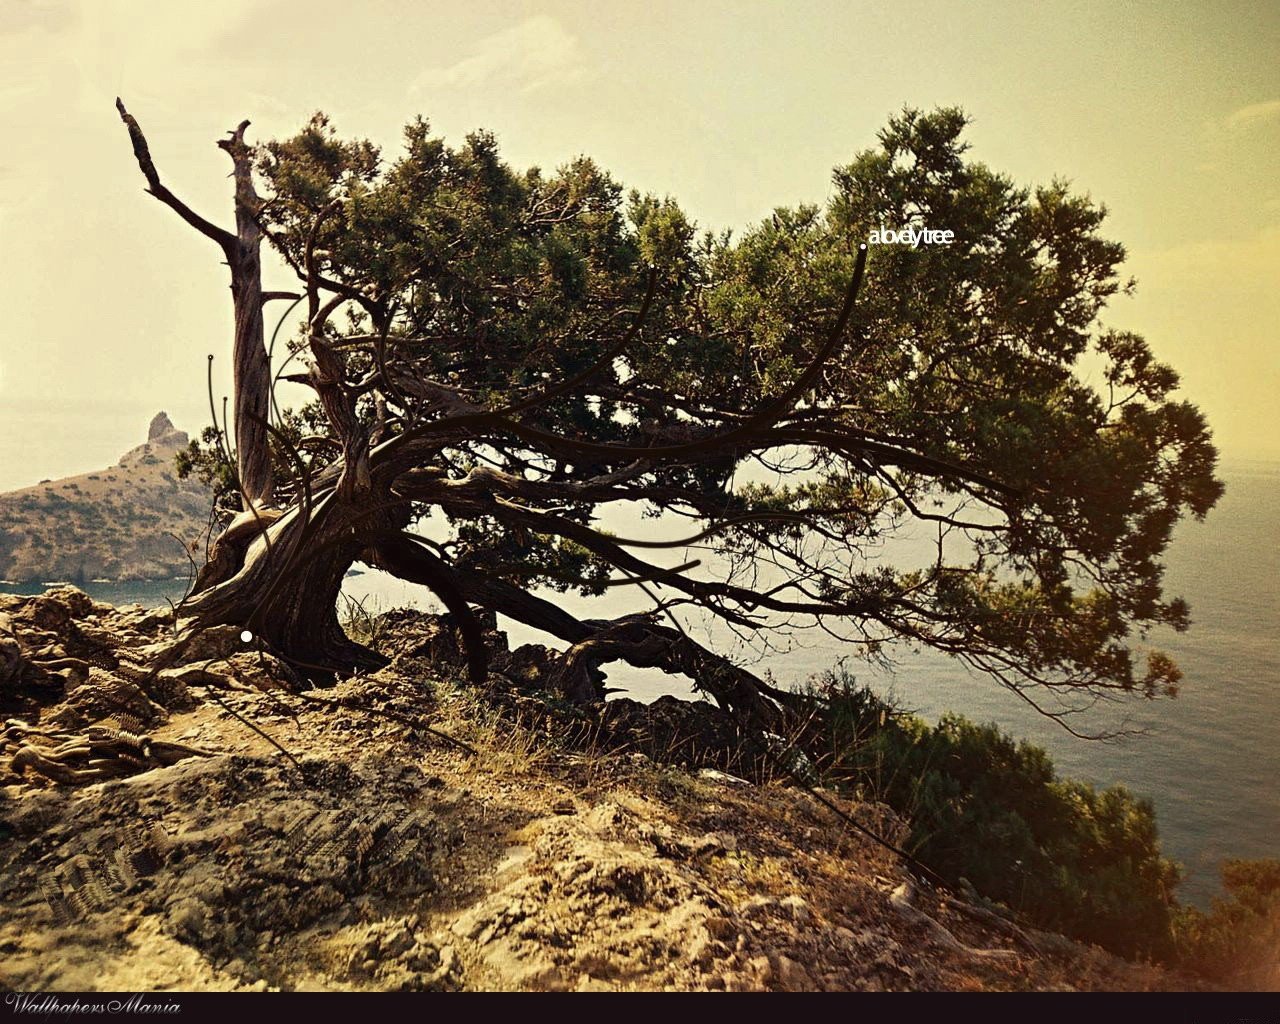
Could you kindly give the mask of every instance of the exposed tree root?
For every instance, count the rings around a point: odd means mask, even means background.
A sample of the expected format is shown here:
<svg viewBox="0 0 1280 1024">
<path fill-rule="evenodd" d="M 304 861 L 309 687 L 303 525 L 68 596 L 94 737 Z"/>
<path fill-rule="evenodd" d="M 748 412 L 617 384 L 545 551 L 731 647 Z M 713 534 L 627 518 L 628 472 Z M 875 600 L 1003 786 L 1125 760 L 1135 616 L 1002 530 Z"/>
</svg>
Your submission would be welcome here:
<svg viewBox="0 0 1280 1024">
<path fill-rule="evenodd" d="M 6 746 L 17 746 L 11 761 L 12 771 L 21 774 L 26 768 L 62 784 L 82 784 L 135 774 L 153 768 L 171 765 L 187 758 L 212 756 L 213 752 L 171 741 L 159 740 L 130 728 L 136 723 L 103 723 L 90 727 L 83 733 L 34 727 L 13 719 L 5 723 Z"/>
</svg>

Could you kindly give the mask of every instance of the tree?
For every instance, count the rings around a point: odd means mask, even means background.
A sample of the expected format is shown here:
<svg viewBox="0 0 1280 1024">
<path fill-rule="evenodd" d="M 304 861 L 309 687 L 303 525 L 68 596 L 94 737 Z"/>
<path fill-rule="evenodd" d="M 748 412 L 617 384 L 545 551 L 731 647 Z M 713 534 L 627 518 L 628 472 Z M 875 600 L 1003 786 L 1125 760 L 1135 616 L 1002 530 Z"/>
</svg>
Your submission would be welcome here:
<svg viewBox="0 0 1280 1024">
<path fill-rule="evenodd" d="M 1187 605 L 1163 596 L 1161 557 L 1180 516 L 1203 516 L 1221 494 L 1209 432 L 1197 408 L 1172 396 L 1179 381 L 1138 336 L 1099 324 L 1107 300 L 1133 286 L 1119 277 L 1125 250 L 1099 234 L 1106 210 L 1059 182 L 1030 191 L 966 157 L 961 111 L 903 112 L 880 133 L 878 146 L 836 170 L 828 203 L 783 209 L 739 235 L 699 233 L 674 201 L 624 190 L 588 158 L 551 172 L 512 170 L 484 132 L 451 149 L 420 118 L 405 128 L 403 153 L 389 161 L 370 142 L 340 138 L 325 116 L 250 156 L 243 123 L 223 145 L 234 158 L 236 233 L 211 226 L 160 185 L 140 129 L 120 106 L 150 190 L 223 248 L 231 268 L 236 316 L 235 475 L 242 510 L 218 541 L 183 609 L 193 628 L 225 623 L 250 628 L 281 655 L 311 673 L 349 673 L 377 660 L 342 634 L 334 607 L 344 573 L 357 560 L 431 588 L 458 622 L 474 678 L 484 677 L 487 657 L 475 608 L 503 614 L 571 643 L 552 679 L 573 700 L 602 698 L 600 665 L 618 659 L 686 674 L 725 706 L 765 713 L 779 693 L 686 635 L 679 614 L 700 608 L 742 632 L 809 624 L 870 648 L 897 637 L 956 655 L 1056 717 L 1073 696 L 1172 692 L 1180 674 L 1162 653 L 1139 659 L 1129 639 L 1160 623 L 1187 628 Z M 306 313 L 283 377 L 313 389 L 315 402 L 269 421 L 271 378 L 262 337 L 259 244 L 263 238 L 297 276 Z M 612 620 L 580 619 L 533 592 L 539 588 L 597 594 L 612 586 L 634 587 L 637 611 Z M 690 524 L 679 540 L 614 536 L 600 521 L 626 505 Z M 887 540 L 924 524 L 937 539 L 928 564 L 893 569 L 869 557 Z M 953 230 L 950 246 L 865 246 L 875 227 Z M 660 565 L 656 549 L 688 549 L 683 565 Z M 428 519 L 446 534 L 432 541 L 413 527 Z"/>
</svg>

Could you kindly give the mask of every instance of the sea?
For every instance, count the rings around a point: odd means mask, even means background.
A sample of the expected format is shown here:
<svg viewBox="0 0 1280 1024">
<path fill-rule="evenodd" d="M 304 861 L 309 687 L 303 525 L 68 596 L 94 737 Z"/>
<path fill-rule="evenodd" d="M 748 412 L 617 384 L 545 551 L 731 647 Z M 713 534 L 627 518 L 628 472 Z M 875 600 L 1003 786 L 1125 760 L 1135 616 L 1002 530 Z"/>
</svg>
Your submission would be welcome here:
<svg viewBox="0 0 1280 1024">
<path fill-rule="evenodd" d="M 748 660 L 754 672 L 769 672 L 781 684 L 797 685 L 838 663 L 863 683 L 930 720 L 952 710 L 1047 748 L 1060 773 L 1102 786 L 1120 783 L 1155 803 L 1164 852 L 1182 864 L 1187 878 L 1179 890 L 1181 900 L 1205 907 L 1219 890 L 1218 866 L 1224 858 L 1280 857 L 1280 706 L 1280 587 L 1280 462 L 1231 461 L 1220 467 L 1227 493 L 1204 520 L 1179 523 L 1166 558 L 1166 592 L 1187 598 L 1194 622 L 1188 633 L 1155 633 L 1149 640 L 1175 657 L 1185 676 L 1176 699 L 1130 700 L 1094 709 L 1072 724 L 1079 732 L 1137 732 L 1110 740 L 1081 740 L 1038 713 L 993 681 L 936 652 L 891 647 L 886 664 L 859 661 L 857 650 L 827 637 L 791 637 L 783 650 L 754 651 Z M 343 596 L 376 612 L 400 606 L 435 607 L 425 591 L 373 571 L 349 575 Z M 188 581 L 184 578 L 140 583 L 84 582 L 83 589 L 100 601 L 154 605 L 182 599 Z M 631 696 L 651 700 L 664 693 L 690 694 L 689 681 L 619 664 L 606 667 L 610 684 Z M 507 622 L 512 644 L 549 641 L 526 627 Z M 573 610 L 588 607 L 574 598 L 554 594 L 555 601 Z M 41 586 L 0 585 L 0 590 L 39 593 Z M 712 630 L 711 640 L 732 648 L 732 636 Z M 614 614 L 616 610 L 593 608 L 592 614 Z"/>
</svg>

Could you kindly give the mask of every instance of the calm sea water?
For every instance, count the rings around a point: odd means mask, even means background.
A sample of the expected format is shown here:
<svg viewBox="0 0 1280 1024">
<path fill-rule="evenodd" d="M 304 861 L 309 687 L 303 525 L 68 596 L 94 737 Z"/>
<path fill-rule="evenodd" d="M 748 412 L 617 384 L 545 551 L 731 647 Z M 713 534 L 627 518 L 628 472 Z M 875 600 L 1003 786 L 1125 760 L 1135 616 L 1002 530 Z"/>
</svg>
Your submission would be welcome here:
<svg viewBox="0 0 1280 1024">
<path fill-rule="evenodd" d="M 1093 731 L 1112 730 L 1124 722 L 1146 733 L 1110 742 L 1082 741 L 1071 736 L 992 682 L 935 653 L 898 650 L 891 669 L 850 661 L 847 667 L 863 681 L 931 719 L 951 709 L 980 721 L 994 721 L 1009 732 L 1049 748 L 1061 773 L 1104 785 L 1119 782 L 1155 801 L 1165 851 L 1185 866 L 1189 876 L 1181 892 L 1184 899 L 1203 904 L 1218 888 L 1216 865 L 1225 857 L 1280 857 L 1280 708 L 1280 637 L 1280 463 L 1235 462 L 1223 466 L 1227 493 L 1204 523 L 1180 523 L 1167 559 L 1167 589 L 1189 599 L 1194 623 L 1189 633 L 1160 635 L 1152 640 L 1176 657 L 1186 676 L 1178 699 L 1143 702 L 1101 709 L 1081 723 Z M 760 657 L 753 666 L 784 683 L 799 683 L 851 652 L 829 641 Z M 400 605 L 432 606 L 424 591 L 374 572 L 348 578 L 346 592 L 379 611 Z M 85 584 L 84 589 L 98 600 L 153 605 L 182 598 L 185 580 L 131 584 Z M 653 671 L 615 665 L 608 668 L 611 685 L 623 686 L 642 699 L 689 691 L 686 684 Z M 548 639 L 516 623 L 506 623 L 513 644 Z M 586 607 L 579 600 L 556 595 L 555 600 L 573 611 Z M 596 605 L 594 615 L 619 611 Z M 39 592 L 40 587 L 6 589 Z"/>
</svg>

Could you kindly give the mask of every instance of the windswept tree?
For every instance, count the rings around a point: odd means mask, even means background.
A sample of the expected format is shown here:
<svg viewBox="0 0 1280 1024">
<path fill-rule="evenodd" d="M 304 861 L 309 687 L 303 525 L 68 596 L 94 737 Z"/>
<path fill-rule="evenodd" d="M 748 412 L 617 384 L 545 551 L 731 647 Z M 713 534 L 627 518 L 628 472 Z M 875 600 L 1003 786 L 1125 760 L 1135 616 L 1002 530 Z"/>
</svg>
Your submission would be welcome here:
<svg viewBox="0 0 1280 1024">
<path fill-rule="evenodd" d="M 1188 626 L 1187 606 L 1162 594 L 1162 556 L 1180 516 L 1205 514 L 1221 494 L 1209 432 L 1197 408 L 1172 396 L 1179 381 L 1138 336 L 1099 324 L 1106 302 L 1131 286 L 1120 277 L 1124 248 L 1100 235 L 1105 209 L 1060 183 L 1028 190 L 966 157 L 961 111 L 903 112 L 880 133 L 878 146 L 836 170 L 828 202 L 784 209 L 738 235 L 699 233 L 674 201 L 625 191 L 588 158 L 552 172 L 512 170 L 484 132 L 451 149 L 419 119 L 405 128 L 403 152 L 388 160 L 369 142 L 342 139 L 320 114 L 294 137 L 250 150 L 241 125 L 224 144 L 235 166 L 235 231 L 199 217 L 161 183 L 138 124 L 119 106 L 151 192 L 222 248 L 230 268 L 235 314 L 234 474 L 241 511 L 220 538 L 182 610 L 193 626 L 245 626 L 306 673 L 345 674 L 377 662 L 342 633 L 334 607 L 345 571 L 358 561 L 430 588 L 455 617 L 476 679 L 485 677 L 487 657 L 475 609 L 497 612 L 569 642 L 551 678 L 573 700 L 602 698 L 600 665 L 617 660 L 684 674 L 728 708 L 762 711 L 774 690 L 687 635 L 680 623 L 695 610 L 748 634 L 809 625 L 870 648 L 897 637 L 955 655 L 1057 716 L 1065 698 L 1171 691 L 1179 673 L 1168 657 L 1136 648 L 1153 625 Z M 316 401 L 297 411 L 273 414 L 272 374 L 263 334 L 263 294 L 258 250 L 263 241 L 296 275 L 304 322 L 277 374 L 312 389 Z M 615 586 L 635 594 L 634 613 L 611 619 L 576 618 L 539 590 L 598 595 Z M 626 506 L 683 526 L 678 536 L 618 536 L 605 525 Z M 913 227 L 953 231 L 952 245 L 865 247 L 872 229 Z M 885 565 L 886 542 L 925 527 L 936 543 L 920 565 Z"/>
</svg>

